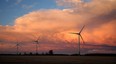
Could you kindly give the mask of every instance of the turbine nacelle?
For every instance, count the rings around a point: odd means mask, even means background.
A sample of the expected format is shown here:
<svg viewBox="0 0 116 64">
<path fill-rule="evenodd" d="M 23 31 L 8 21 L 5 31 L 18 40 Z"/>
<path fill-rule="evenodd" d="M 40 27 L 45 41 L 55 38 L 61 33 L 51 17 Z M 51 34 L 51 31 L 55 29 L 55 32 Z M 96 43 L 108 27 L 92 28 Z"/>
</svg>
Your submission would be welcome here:
<svg viewBox="0 0 116 64">
<path fill-rule="evenodd" d="M 18 46 L 19 46 L 19 42 L 18 44 L 15 45 Z"/>
<path fill-rule="evenodd" d="M 33 41 L 37 43 L 40 41 L 36 40 L 37 41 Z"/>
</svg>

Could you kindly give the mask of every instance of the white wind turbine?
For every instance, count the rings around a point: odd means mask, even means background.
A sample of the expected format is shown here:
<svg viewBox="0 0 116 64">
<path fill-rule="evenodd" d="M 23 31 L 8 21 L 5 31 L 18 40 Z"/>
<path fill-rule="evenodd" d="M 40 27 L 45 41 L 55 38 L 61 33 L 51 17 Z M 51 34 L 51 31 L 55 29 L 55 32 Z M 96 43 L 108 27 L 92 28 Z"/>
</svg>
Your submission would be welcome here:
<svg viewBox="0 0 116 64">
<path fill-rule="evenodd" d="M 38 46 L 39 42 L 39 38 L 38 36 L 37 40 L 34 41 L 36 45 L 35 44 L 36 50 L 36 55 L 38 52 Z"/>
<path fill-rule="evenodd" d="M 83 38 L 81 34 L 83 30 L 83 28 L 86 26 L 84 25 L 80 31 L 80 32 L 75 33 L 71 33 L 71 34 L 75 34 L 78 35 L 78 53 L 80 56 L 80 38 L 81 38 L 83 42 L 84 44 L 84 42 Z"/>
<path fill-rule="evenodd" d="M 16 49 L 18 55 L 19 53 L 19 49 L 20 43 L 18 41 L 16 44 Z"/>
<path fill-rule="evenodd" d="M 40 37 L 38 37 L 38 34 L 35 40 L 34 39 L 35 45 L 35 51 L 37 55 L 38 53 L 38 46 Z M 33 36 L 35 37 L 34 34 Z"/>
</svg>

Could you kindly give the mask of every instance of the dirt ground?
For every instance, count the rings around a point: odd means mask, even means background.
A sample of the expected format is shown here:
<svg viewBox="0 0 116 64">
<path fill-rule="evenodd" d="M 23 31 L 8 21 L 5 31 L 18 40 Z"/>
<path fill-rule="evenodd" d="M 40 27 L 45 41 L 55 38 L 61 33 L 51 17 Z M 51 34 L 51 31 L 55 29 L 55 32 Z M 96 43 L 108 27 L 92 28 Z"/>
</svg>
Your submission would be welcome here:
<svg viewBox="0 0 116 64">
<path fill-rule="evenodd" d="M 0 64 L 116 64 L 116 57 L 114 56 L 115 57 L 111 56 L 0 56 Z"/>
</svg>

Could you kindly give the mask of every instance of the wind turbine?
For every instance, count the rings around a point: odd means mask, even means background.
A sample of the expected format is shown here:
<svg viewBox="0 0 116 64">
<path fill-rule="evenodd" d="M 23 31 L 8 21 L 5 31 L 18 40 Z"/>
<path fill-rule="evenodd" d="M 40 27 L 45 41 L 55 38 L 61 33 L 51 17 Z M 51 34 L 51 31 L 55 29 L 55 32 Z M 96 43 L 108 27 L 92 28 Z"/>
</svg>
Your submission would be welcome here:
<svg viewBox="0 0 116 64">
<path fill-rule="evenodd" d="M 19 47 L 20 45 L 17 41 L 16 45 L 17 55 L 19 54 Z"/>
<path fill-rule="evenodd" d="M 35 44 L 35 49 L 36 55 L 38 53 L 38 49 L 39 39 L 41 37 L 39 37 L 34 41 L 36 45 Z"/>
<path fill-rule="evenodd" d="M 80 40 L 81 38 L 83 42 L 84 44 L 84 42 L 83 38 L 81 34 L 83 30 L 83 28 L 86 26 L 84 25 L 80 31 L 81 32 L 76 33 L 72 33 L 70 34 L 74 34 L 78 35 L 78 53 L 80 56 Z"/>
</svg>

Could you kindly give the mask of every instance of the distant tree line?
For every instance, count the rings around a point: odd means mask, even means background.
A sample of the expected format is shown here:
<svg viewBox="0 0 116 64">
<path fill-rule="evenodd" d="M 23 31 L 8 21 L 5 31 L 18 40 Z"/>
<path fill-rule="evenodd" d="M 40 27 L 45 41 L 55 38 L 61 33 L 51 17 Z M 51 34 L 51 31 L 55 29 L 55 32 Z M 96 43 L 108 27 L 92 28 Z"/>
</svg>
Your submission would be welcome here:
<svg viewBox="0 0 116 64">
<path fill-rule="evenodd" d="M 31 53 L 33 52 L 28 53 L 24 52 L 23 54 L 21 53 L 16 54 L 19 55 L 54 55 L 54 54 L 53 50 L 49 50 L 49 51 L 44 53 L 43 51 L 41 54 L 37 53 Z"/>
</svg>

